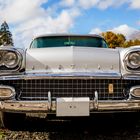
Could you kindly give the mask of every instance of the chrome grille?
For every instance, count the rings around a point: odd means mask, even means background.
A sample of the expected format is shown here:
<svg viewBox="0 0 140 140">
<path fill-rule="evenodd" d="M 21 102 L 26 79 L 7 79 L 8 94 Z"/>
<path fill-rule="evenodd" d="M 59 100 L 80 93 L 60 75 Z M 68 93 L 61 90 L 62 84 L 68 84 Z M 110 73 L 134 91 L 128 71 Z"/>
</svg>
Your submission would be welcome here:
<svg viewBox="0 0 140 140">
<path fill-rule="evenodd" d="M 98 92 L 99 100 L 119 100 L 128 98 L 128 94 L 127 89 L 132 86 L 137 85 L 139 81 L 131 80 L 117 80 L 97 79 L 35 79 L 33 80 L 17 80 L 5 81 L 1 81 L 1 85 L 2 84 L 10 85 L 16 88 L 17 94 L 16 98 L 20 100 L 47 100 L 48 94 L 49 90 L 50 91 L 53 99 L 57 98 L 58 97 L 90 97 L 92 100 L 94 97 L 94 92 L 96 91 Z M 109 84 L 113 84 L 114 86 L 114 92 L 113 94 L 109 94 L 108 87 Z"/>
</svg>

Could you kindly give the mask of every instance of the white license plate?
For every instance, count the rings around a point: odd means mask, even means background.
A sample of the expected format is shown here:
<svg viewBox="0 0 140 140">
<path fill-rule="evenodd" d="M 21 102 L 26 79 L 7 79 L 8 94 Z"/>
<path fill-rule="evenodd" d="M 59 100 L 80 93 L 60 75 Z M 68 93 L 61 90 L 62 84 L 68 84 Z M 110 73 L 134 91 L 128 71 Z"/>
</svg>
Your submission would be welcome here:
<svg viewBox="0 0 140 140">
<path fill-rule="evenodd" d="M 89 98 L 85 97 L 87 98 L 83 98 L 83 97 L 81 98 L 57 98 L 56 111 L 56 116 L 89 116 Z"/>
</svg>

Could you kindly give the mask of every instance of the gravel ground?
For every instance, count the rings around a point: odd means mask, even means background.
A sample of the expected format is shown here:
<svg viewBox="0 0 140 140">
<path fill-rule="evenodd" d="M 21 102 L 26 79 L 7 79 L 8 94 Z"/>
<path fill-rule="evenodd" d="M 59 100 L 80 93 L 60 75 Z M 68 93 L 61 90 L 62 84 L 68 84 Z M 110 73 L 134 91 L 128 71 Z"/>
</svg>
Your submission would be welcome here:
<svg viewBox="0 0 140 140">
<path fill-rule="evenodd" d="M 87 118 L 77 118 L 69 120 L 58 120 L 60 121 L 53 119 L 54 120 L 50 120 L 35 118 L 31 118 L 27 117 L 25 121 L 21 126 L 20 128 L 4 129 L 0 129 L 0 139 L 5 140 L 113 140 L 140 140 L 140 120 L 136 119 L 137 114 L 117 115 L 113 115 L 113 116 L 109 114 L 105 115 L 106 114 L 100 114 L 96 115 L 91 116 L 93 117 Z"/>
</svg>

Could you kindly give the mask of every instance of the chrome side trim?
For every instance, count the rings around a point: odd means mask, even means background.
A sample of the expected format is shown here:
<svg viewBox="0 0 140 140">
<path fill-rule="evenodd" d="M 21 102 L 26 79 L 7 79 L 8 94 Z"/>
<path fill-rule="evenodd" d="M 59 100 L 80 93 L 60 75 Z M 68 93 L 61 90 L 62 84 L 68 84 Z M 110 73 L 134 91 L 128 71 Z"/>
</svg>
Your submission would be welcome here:
<svg viewBox="0 0 140 140">
<path fill-rule="evenodd" d="M 25 79 L 25 75 L 11 75 L 13 74 L 5 76 L 0 76 L 0 80 L 16 80 Z"/>
<path fill-rule="evenodd" d="M 122 76 L 124 78 L 122 79 L 131 80 L 140 80 L 140 74 L 132 74 L 134 75 L 130 74 L 126 74 Z"/>
<path fill-rule="evenodd" d="M 37 101 L 1 101 L 0 104 L 0 109 L 1 111 L 14 112 L 20 112 L 29 113 L 27 112 L 36 113 L 56 113 L 56 101 L 52 101 L 51 111 L 49 108 L 49 102 L 47 101 L 41 101 L 43 102 Z M 99 101 L 98 104 L 98 108 L 96 109 L 94 105 L 94 100 L 91 100 L 90 103 L 90 108 L 89 106 L 90 112 L 99 112 L 114 111 L 112 112 L 119 111 L 135 111 L 140 110 L 140 100 L 128 100 L 110 101 Z"/>
</svg>

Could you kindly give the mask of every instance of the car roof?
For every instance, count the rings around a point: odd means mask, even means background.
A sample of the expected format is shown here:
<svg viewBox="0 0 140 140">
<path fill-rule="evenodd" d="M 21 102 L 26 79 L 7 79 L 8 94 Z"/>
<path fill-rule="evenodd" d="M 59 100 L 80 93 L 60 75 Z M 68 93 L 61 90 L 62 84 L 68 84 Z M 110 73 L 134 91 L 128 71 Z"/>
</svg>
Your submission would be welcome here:
<svg viewBox="0 0 140 140">
<path fill-rule="evenodd" d="M 42 34 L 44 35 L 40 35 L 33 38 L 34 39 L 40 38 L 43 37 L 56 37 L 56 36 L 58 37 L 61 36 L 59 37 L 64 36 L 75 36 L 88 37 L 95 37 L 105 39 L 101 36 L 96 34 Z"/>
</svg>

